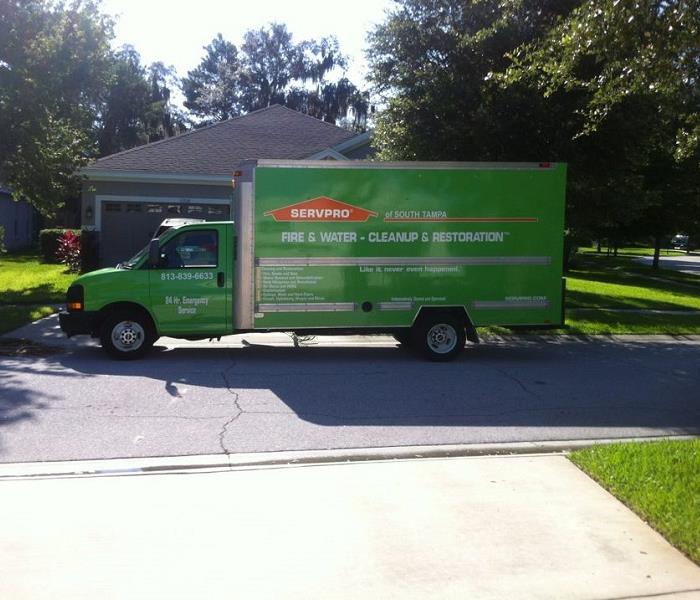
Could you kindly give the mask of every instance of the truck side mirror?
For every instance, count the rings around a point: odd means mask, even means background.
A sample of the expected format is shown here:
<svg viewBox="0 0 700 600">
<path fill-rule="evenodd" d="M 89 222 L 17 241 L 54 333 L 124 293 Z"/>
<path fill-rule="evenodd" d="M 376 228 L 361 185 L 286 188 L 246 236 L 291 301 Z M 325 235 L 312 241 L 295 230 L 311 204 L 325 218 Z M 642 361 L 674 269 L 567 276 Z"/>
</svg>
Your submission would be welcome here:
<svg viewBox="0 0 700 600">
<path fill-rule="evenodd" d="M 149 244 L 149 254 L 148 263 L 151 268 L 155 268 L 159 266 L 160 262 L 160 248 L 158 239 L 152 239 Z"/>
</svg>

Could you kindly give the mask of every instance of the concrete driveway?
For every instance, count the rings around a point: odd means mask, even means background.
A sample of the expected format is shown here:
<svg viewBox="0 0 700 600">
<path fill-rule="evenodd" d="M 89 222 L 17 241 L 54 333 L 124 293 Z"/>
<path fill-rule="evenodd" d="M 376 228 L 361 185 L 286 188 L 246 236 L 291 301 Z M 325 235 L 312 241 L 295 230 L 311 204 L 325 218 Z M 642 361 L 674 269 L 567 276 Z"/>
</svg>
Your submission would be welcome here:
<svg viewBox="0 0 700 600">
<path fill-rule="evenodd" d="M 287 336 L 233 336 L 218 343 L 183 343 L 162 338 L 152 355 L 143 361 L 117 362 L 107 359 L 94 343 L 84 339 L 64 340 L 53 316 L 15 333 L 63 346 L 62 352 L 39 358 L 0 358 L 0 462 L 60 460 L 408 446 L 641 437 L 663 435 L 699 434 L 700 338 L 640 337 L 583 339 L 560 337 L 533 339 L 495 340 L 469 348 L 459 360 L 444 365 L 426 362 L 397 347 L 389 338 L 334 338 L 295 349 Z"/>
<path fill-rule="evenodd" d="M 562 456 L 549 455 L 374 462 L 251 469 L 212 473 L 0 480 L 3 510 L 13 517 L 4 521 L 0 547 L 3 563 L 0 597 L 14 600 L 85 599 L 267 599 L 271 600 L 348 599 L 592 600 L 646 598 L 689 600 L 700 597 L 700 569 Z"/>
</svg>

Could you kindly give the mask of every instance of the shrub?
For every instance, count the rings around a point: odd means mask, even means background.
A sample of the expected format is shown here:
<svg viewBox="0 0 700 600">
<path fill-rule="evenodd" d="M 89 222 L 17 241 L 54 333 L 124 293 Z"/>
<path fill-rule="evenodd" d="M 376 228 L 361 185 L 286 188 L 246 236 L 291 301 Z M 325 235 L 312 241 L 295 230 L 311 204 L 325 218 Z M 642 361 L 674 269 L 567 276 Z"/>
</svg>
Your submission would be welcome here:
<svg viewBox="0 0 700 600">
<path fill-rule="evenodd" d="M 5 253 L 6 249 L 4 245 L 5 236 L 5 232 L 4 227 L 0 225 L 0 253 Z"/>
<path fill-rule="evenodd" d="M 51 263 L 58 262 L 57 257 L 57 253 L 59 245 L 59 240 L 66 231 L 72 231 L 72 233 L 77 234 L 78 230 L 71 230 L 60 228 L 55 228 L 53 229 L 44 229 L 40 231 L 39 238 L 40 252 L 44 262 Z"/>
<path fill-rule="evenodd" d="M 66 230 L 62 236 L 58 239 L 58 247 L 56 253 L 56 257 L 59 262 L 66 264 L 70 272 L 78 272 L 81 267 L 81 243 L 80 236 L 75 233 L 71 230 Z"/>
</svg>

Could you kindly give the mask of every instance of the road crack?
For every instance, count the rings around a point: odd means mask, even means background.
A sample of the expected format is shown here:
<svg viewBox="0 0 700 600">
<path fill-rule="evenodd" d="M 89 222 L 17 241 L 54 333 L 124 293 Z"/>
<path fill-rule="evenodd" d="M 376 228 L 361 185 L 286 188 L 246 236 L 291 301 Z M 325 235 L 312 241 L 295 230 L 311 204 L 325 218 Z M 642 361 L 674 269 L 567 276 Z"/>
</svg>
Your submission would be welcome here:
<svg viewBox="0 0 700 600">
<path fill-rule="evenodd" d="M 235 362 L 233 359 L 231 365 L 225 370 L 221 372 L 221 376 L 228 392 L 233 396 L 233 404 L 237 412 L 224 423 L 218 435 L 219 445 L 224 453 L 228 456 L 232 453 L 227 448 L 225 444 L 225 437 L 228 432 L 228 428 L 236 421 L 237 421 L 244 412 L 240 405 L 239 400 L 240 400 L 239 393 L 233 390 L 226 374 L 226 372 L 235 367 Z"/>
<path fill-rule="evenodd" d="M 504 370 L 500 369 L 494 369 L 499 373 L 508 379 L 512 381 L 518 385 L 524 392 L 540 400 L 542 399 L 539 395 L 527 387 L 520 379 L 515 376 L 510 374 Z"/>
</svg>

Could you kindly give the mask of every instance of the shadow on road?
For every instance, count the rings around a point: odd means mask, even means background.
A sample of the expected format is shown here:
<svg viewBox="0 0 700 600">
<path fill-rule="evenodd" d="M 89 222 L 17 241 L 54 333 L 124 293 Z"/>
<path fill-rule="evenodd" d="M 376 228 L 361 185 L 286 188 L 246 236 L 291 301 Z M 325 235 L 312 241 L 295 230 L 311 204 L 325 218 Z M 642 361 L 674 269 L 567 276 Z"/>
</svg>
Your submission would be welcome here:
<svg viewBox="0 0 700 600">
<path fill-rule="evenodd" d="M 59 393 L 62 378 L 95 378 L 109 376 L 134 376 L 161 383 L 164 397 L 178 396 L 178 385 L 186 384 L 191 391 L 187 401 L 196 402 L 198 387 L 230 391 L 240 413 L 296 415 L 303 420 L 321 426 L 368 425 L 399 426 L 591 427 L 623 427 L 658 428 L 686 434 L 700 434 L 700 346 L 691 344 L 544 337 L 534 340 L 520 340 L 471 346 L 457 361 L 442 364 L 425 362 L 401 348 L 373 347 L 272 347 L 253 344 L 243 348 L 219 348 L 215 345 L 174 349 L 158 348 L 143 361 L 117 362 L 105 358 L 97 348 L 85 348 L 35 361 L 24 359 L 0 362 L 0 425 L 28 419 L 44 407 L 61 403 L 59 395 L 36 393 L 27 383 L 33 373 L 53 376 Z M 105 394 L 118 398 L 119 391 L 109 378 L 104 379 Z"/>
</svg>

